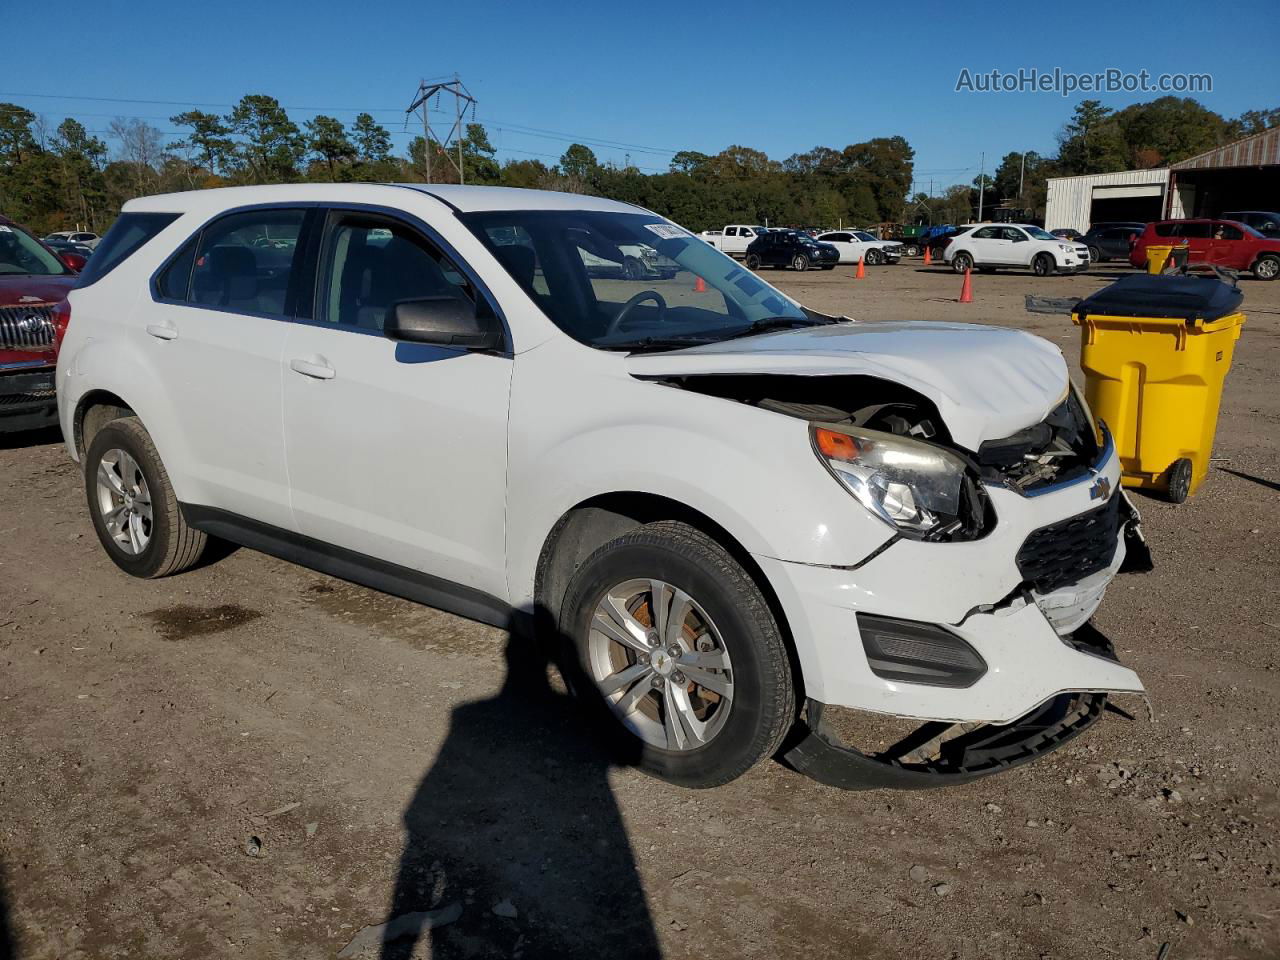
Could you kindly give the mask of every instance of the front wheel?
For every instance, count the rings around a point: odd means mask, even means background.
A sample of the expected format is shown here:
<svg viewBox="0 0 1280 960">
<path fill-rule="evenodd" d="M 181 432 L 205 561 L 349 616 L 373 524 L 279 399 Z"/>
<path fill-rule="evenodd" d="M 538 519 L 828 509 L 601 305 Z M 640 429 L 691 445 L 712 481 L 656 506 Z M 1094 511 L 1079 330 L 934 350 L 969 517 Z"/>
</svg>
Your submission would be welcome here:
<svg viewBox="0 0 1280 960">
<path fill-rule="evenodd" d="M 760 270 L 761 266 L 761 258 L 757 255 L 752 255 L 748 254 L 745 260 L 746 265 L 748 269 L 754 272 Z"/>
<path fill-rule="evenodd" d="M 955 254 L 952 260 L 952 266 L 954 273 L 963 274 L 972 269 L 973 265 L 973 260 L 970 254 L 964 252 L 960 252 Z"/>
<path fill-rule="evenodd" d="M 915 244 L 907 244 L 904 248 L 904 255 L 908 257 L 914 257 L 918 255 L 922 252 L 920 247 Z"/>
<path fill-rule="evenodd" d="M 867 251 L 866 256 L 866 263 L 869 265 L 881 265 L 884 261 L 884 255 L 881 250 L 874 248 Z"/>
<path fill-rule="evenodd" d="M 778 749 L 795 718 L 795 694 L 785 644 L 769 606 L 753 580 L 718 542 L 684 523 L 665 521 L 645 525 L 600 547 L 581 566 L 571 582 L 562 611 L 560 633 L 569 642 L 574 689 L 617 735 L 620 746 L 639 767 L 662 779 L 688 787 L 712 787 L 731 781 Z"/>
<path fill-rule="evenodd" d="M 1271 281 L 1280 276 L 1280 258 L 1273 255 L 1264 255 L 1254 264 L 1253 271 L 1256 278 L 1260 280 Z"/>
<path fill-rule="evenodd" d="M 644 280 L 645 270 L 643 263 L 637 258 L 628 256 L 624 261 L 624 273 L 625 279 L 632 281 Z"/>
<path fill-rule="evenodd" d="M 1103 261 L 1103 257 L 1099 248 L 1091 246 L 1088 249 L 1089 256 L 1092 263 L 1098 263 Z"/>
<path fill-rule="evenodd" d="M 85 456 L 85 485 L 91 519 L 98 536 L 109 557 L 124 571 L 139 578 L 156 578 L 178 573 L 197 563 L 207 544 L 207 535 L 186 525 L 166 471 L 150 436 L 136 417 L 113 420 L 97 432 Z"/>
<path fill-rule="evenodd" d="M 1055 261 L 1051 254 L 1045 253 L 1041 253 L 1036 256 L 1032 263 L 1032 270 L 1035 275 L 1039 277 L 1046 277 L 1052 275 L 1055 270 Z"/>
<path fill-rule="evenodd" d="M 807 270 L 809 266 L 809 261 L 808 257 L 802 254 L 798 254 L 793 258 L 792 263 L 793 269 L 799 272 L 803 272 Z"/>
</svg>

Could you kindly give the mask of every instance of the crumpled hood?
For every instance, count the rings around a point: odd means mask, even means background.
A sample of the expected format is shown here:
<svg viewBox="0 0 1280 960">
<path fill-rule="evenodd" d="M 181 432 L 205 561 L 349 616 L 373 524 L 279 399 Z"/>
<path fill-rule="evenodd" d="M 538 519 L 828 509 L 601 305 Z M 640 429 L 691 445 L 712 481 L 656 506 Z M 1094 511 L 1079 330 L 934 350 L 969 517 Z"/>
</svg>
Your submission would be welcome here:
<svg viewBox="0 0 1280 960">
<path fill-rule="evenodd" d="M 955 442 L 973 451 L 985 440 L 1006 437 L 1045 418 L 1065 397 L 1070 379 L 1061 350 L 1048 341 L 1022 331 L 982 325 L 922 322 L 849 322 L 789 330 L 662 353 L 632 355 L 626 359 L 629 372 L 636 377 L 684 376 L 730 374 L 770 374 L 800 376 L 864 375 L 881 378 L 911 388 L 934 402 Z"/>
</svg>

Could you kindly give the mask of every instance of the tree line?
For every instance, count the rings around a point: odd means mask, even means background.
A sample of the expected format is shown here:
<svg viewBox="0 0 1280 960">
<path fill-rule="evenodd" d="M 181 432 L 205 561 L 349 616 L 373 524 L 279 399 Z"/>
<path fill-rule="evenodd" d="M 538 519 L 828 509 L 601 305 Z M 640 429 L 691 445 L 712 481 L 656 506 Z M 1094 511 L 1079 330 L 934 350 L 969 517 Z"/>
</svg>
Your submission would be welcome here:
<svg viewBox="0 0 1280 960">
<path fill-rule="evenodd" d="M 802 226 L 868 225 L 881 222 L 960 223 L 975 217 L 981 185 L 987 210 L 1003 204 L 1042 214 L 1048 177 L 1156 166 L 1170 163 L 1280 123 L 1280 109 L 1252 111 L 1229 121 L 1190 98 L 1166 97 L 1113 112 L 1095 100 L 1082 101 L 1060 133 L 1057 154 L 1048 158 L 1033 151 L 1007 153 L 991 173 L 933 195 L 912 190 L 915 152 L 902 136 L 879 137 L 840 148 L 818 146 L 780 161 L 750 147 L 735 144 L 714 155 L 689 150 L 675 153 L 666 172 L 645 173 L 633 164 L 601 163 L 589 146 L 573 143 L 554 164 L 531 158 L 499 161 L 483 124 L 466 123 L 460 145 L 413 137 L 403 155 L 393 154 L 390 132 L 366 112 L 349 124 L 322 114 L 298 125 L 274 97 L 250 93 L 224 115 L 191 109 L 169 118 L 184 136 L 167 144 L 161 130 L 138 118 L 120 118 L 109 124 L 115 150 L 77 120 L 68 117 L 50 132 L 39 116 L 16 104 L 0 103 L 0 212 L 41 232 L 79 226 L 102 233 L 127 199 L 142 195 L 232 185 L 295 182 L 421 182 L 430 150 L 432 181 L 458 182 L 458 146 L 466 182 L 597 194 L 647 207 L 696 231 L 739 221 Z"/>
</svg>

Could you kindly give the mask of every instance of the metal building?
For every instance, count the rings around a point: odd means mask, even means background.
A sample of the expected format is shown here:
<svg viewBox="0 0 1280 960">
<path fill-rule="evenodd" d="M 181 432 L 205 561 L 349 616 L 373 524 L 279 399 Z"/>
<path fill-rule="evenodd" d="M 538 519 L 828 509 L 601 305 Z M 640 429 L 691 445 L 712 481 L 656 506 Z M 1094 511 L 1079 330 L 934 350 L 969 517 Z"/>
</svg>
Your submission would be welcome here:
<svg viewBox="0 0 1280 960">
<path fill-rule="evenodd" d="M 1048 179 L 1045 221 L 1045 229 L 1069 228 L 1085 233 L 1092 223 L 1107 221 L 1151 221 L 1165 215 L 1170 174 L 1169 167 Z"/>
<path fill-rule="evenodd" d="M 1280 211 L 1280 127 L 1265 131 L 1162 168 L 1049 179 L 1045 222 L 1047 229 L 1071 228 L 1084 232 L 1094 222 L 1122 220 L 1147 221 L 1164 218 L 1213 217 L 1234 210 Z"/>
</svg>

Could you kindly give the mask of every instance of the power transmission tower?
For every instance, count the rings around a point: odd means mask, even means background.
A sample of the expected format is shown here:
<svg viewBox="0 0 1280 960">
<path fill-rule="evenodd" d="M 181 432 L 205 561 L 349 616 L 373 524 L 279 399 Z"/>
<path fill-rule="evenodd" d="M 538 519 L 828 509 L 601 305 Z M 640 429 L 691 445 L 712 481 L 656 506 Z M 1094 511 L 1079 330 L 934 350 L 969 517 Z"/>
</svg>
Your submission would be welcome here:
<svg viewBox="0 0 1280 960">
<path fill-rule="evenodd" d="M 408 116 L 420 110 L 424 134 L 424 161 L 426 182 L 432 182 L 431 163 L 431 148 L 432 134 L 429 117 L 430 102 L 433 98 L 438 109 L 441 94 L 453 95 L 455 106 L 455 119 L 449 132 L 441 144 L 442 152 L 458 172 L 460 183 L 465 183 L 463 155 L 463 120 L 469 105 L 473 123 L 475 118 L 476 101 L 455 72 L 453 81 L 429 83 L 421 80 L 412 102 L 406 110 L 406 126 Z M 451 141 L 456 144 L 457 162 L 449 154 Z"/>
</svg>

